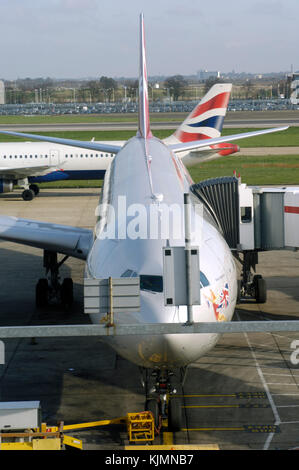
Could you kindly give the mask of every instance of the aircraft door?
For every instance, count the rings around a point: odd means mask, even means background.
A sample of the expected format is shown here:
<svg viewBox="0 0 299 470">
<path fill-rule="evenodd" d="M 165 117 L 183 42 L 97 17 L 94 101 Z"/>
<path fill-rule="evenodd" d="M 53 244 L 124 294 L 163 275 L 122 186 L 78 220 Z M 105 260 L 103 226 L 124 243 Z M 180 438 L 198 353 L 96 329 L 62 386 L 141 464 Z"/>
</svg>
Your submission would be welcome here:
<svg viewBox="0 0 299 470">
<path fill-rule="evenodd" d="M 50 164 L 53 165 L 59 166 L 60 161 L 59 156 L 59 150 L 50 150 Z"/>
</svg>

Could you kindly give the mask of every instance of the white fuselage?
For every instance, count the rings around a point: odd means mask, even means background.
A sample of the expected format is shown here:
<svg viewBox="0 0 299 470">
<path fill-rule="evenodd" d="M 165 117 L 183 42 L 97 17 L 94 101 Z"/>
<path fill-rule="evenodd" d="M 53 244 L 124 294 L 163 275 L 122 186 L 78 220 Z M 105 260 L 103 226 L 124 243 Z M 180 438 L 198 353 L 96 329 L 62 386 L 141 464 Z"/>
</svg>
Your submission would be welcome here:
<svg viewBox="0 0 299 470">
<path fill-rule="evenodd" d="M 152 138 L 147 141 L 148 153 L 150 157 L 150 179 L 144 152 L 144 139 L 136 137 L 130 140 L 117 155 L 105 177 L 101 204 L 99 208 L 99 221 L 96 228 L 94 243 L 87 260 L 85 277 L 99 279 L 97 278 L 141 276 L 147 281 L 153 276 L 161 283 L 163 274 L 163 249 L 169 242 L 169 246 L 185 246 L 185 237 L 182 218 L 173 218 L 168 235 L 157 233 L 151 222 L 152 214 L 162 214 L 160 224 L 163 220 L 165 207 L 175 207 L 183 215 L 184 193 L 188 192 L 192 182 L 187 171 L 179 159 L 158 139 Z M 198 211 L 199 203 L 192 199 L 191 210 L 199 230 L 192 232 L 192 246 L 199 246 L 201 279 L 201 305 L 193 306 L 193 316 L 195 322 L 231 321 L 235 306 L 237 293 L 236 268 L 229 248 L 206 211 Z M 177 334 L 152 336 L 147 335 L 110 337 L 106 339 L 118 353 L 132 362 L 146 368 L 172 368 L 184 366 L 196 360 L 216 344 L 218 338 L 217 334 L 191 335 Z M 187 306 L 165 306 L 164 294 L 161 288 L 151 287 L 141 281 L 140 301 L 141 305 L 140 312 L 136 313 L 115 314 L 114 323 L 184 323 L 187 319 Z M 97 323 L 101 321 L 102 315 L 94 313 L 91 317 L 92 322 Z"/>
<path fill-rule="evenodd" d="M 78 176 L 84 177 L 84 172 L 89 172 L 91 179 L 93 170 L 95 172 L 94 177 L 98 177 L 97 172 L 101 171 L 105 172 L 115 154 L 110 153 L 84 149 L 63 145 L 45 142 L 22 142 L 12 143 L 6 142 L 0 144 L 0 167 L 4 169 L 12 168 L 15 169 L 19 168 L 30 167 L 34 170 L 34 167 L 47 166 L 52 166 L 39 174 L 44 175 L 60 170 L 65 172 L 81 172 Z M 116 145 L 121 144 L 122 146 L 123 142 L 112 142 Z M 72 173 L 68 176 L 71 180 Z"/>
</svg>

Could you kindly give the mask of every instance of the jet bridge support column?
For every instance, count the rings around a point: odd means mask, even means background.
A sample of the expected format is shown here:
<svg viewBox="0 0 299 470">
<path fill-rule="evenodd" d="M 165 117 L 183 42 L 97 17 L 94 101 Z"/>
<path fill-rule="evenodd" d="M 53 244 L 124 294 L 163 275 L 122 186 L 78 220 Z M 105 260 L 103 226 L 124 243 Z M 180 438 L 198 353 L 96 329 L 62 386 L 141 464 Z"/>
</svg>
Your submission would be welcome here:
<svg viewBox="0 0 299 470">
<path fill-rule="evenodd" d="M 194 305 L 200 305 L 200 261 L 199 246 L 191 246 L 191 204 L 189 198 L 189 194 L 184 194 L 185 211 L 184 215 L 185 231 L 185 246 L 169 246 L 169 242 L 163 249 L 163 268 L 164 302 L 165 306 L 173 307 L 174 306 L 182 306 L 187 307 L 187 315 L 186 324 L 193 324 L 193 312 L 192 310 Z"/>
<path fill-rule="evenodd" d="M 187 324 L 192 324 L 193 322 L 192 289 L 192 282 L 191 259 L 191 239 L 190 218 L 191 216 L 190 211 L 190 207 L 189 194 L 185 192 L 184 197 L 184 212 L 185 234 L 185 248 L 186 270 L 186 276 L 187 298 Z"/>
</svg>

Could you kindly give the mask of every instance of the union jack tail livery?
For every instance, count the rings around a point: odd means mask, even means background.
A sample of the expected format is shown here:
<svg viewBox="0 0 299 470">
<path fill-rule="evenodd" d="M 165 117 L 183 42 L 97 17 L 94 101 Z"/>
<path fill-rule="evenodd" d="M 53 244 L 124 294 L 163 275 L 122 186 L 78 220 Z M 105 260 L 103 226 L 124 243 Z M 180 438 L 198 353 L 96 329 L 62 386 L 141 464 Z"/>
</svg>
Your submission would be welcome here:
<svg viewBox="0 0 299 470">
<path fill-rule="evenodd" d="M 232 87 L 232 84 L 215 84 L 201 100 L 195 108 L 183 122 L 173 135 L 163 141 L 170 145 L 179 142 L 184 143 L 220 137 L 222 132 L 223 124 L 226 113 Z M 209 156 L 222 156 L 231 154 L 239 151 L 238 145 L 227 143 L 221 143 L 208 146 L 201 150 L 205 151 L 205 158 L 209 153 Z M 204 157 L 203 152 L 200 157 Z"/>
<path fill-rule="evenodd" d="M 174 134 L 180 142 L 187 142 L 204 139 L 220 137 L 222 130 L 224 118 L 227 110 L 227 106 L 229 101 L 232 84 L 215 84 L 203 98 L 181 125 Z"/>
</svg>

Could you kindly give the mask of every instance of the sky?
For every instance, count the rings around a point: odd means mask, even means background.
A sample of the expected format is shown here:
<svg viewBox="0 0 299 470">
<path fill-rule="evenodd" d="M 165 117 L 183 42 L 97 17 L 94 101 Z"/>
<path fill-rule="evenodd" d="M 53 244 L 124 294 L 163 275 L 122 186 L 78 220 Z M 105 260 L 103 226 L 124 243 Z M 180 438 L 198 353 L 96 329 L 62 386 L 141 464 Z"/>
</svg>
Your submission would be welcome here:
<svg viewBox="0 0 299 470">
<path fill-rule="evenodd" d="M 30 77 L 72 78 L 99 77 L 103 75 L 111 77 L 136 77 L 138 73 L 139 45 L 139 14 L 144 12 L 148 70 L 148 76 L 192 75 L 201 69 L 211 70 L 259 73 L 287 71 L 299 69 L 298 36 L 299 0 L 188 0 L 0 0 L 0 77 L 9 80 Z"/>
</svg>

